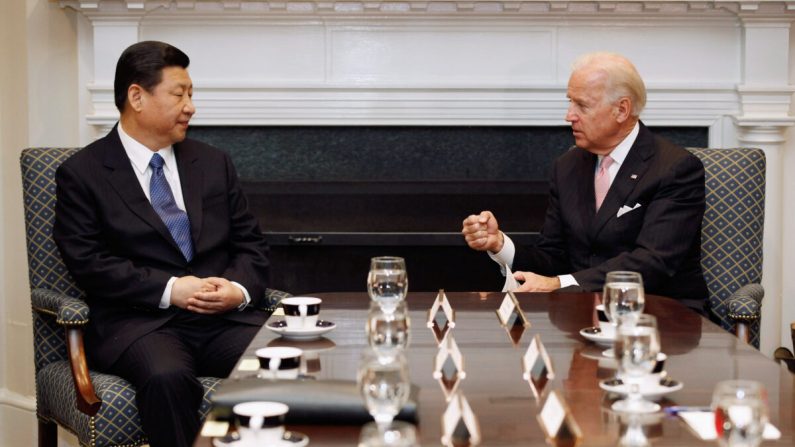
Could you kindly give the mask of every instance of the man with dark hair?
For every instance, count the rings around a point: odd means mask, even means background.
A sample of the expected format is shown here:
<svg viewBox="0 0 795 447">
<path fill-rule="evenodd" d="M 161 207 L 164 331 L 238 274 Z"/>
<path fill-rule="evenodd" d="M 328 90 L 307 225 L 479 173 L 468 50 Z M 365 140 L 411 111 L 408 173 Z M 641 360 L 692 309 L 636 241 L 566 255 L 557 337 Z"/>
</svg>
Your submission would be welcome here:
<svg viewBox="0 0 795 447">
<path fill-rule="evenodd" d="M 607 271 L 628 270 L 640 272 L 647 292 L 675 298 L 702 314 L 707 292 L 700 264 L 700 230 L 705 207 L 704 170 L 699 159 L 682 148 L 652 134 L 638 118 L 646 102 L 645 86 L 633 64 L 623 56 L 609 53 L 591 53 L 576 60 L 568 85 L 567 95 L 570 102 L 565 120 L 571 123 L 576 146 L 558 158 L 553 165 L 548 209 L 538 243 L 531 247 L 515 247 L 511 239 L 500 231 L 496 217 L 489 211 L 469 216 L 463 221 L 462 232 L 468 245 L 475 250 L 487 251 L 496 262 L 515 270 L 514 279 L 524 282 L 517 291 L 550 291 L 565 287 L 575 287 L 589 291 L 601 291 Z"/>
<path fill-rule="evenodd" d="M 54 237 L 71 274 L 85 292 L 92 315 L 84 337 L 91 367 L 127 378 L 137 388 L 137 403 L 143 426 L 152 447 L 190 446 L 200 426 L 198 411 L 204 391 L 197 376 L 226 377 L 268 315 L 257 307 L 265 292 L 268 271 L 267 246 L 256 221 L 250 212 L 228 154 L 185 136 L 193 112 L 192 83 L 187 71 L 189 58 L 179 49 L 161 42 L 136 43 L 124 51 L 117 64 L 114 91 L 121 119 L 111 132 L 68 159 L 57 171 L 57 199 Z"/>
</svg>

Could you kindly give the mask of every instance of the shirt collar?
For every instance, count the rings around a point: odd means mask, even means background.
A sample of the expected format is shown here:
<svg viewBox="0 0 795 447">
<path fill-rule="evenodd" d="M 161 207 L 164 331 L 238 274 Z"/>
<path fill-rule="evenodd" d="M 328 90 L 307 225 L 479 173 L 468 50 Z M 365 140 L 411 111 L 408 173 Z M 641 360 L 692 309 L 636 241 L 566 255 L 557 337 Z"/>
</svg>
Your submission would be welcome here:
<svg viewBox="0 0 795 447">
<path fill-rule="evenodd" d="M 614 160 L 614 164 L 620 166 L 626 158 L 639 133 L 639 122 L 636 122 L 632 130 L 627 137 L 618 144 L 608 155 Z M 598 156 L 597 167 L 601 164 L 602 156 Z"/>
<path fill-rule="evenodd" d="M 123 129 L 120 120 L 117 127 L 121 142 L 124 148 L 126 153 L 132 164 L 133 168 L 143 175 L 149 166 L 150 161 L 154 152 L 127 134 Z M 168 146 L 155 151 L 165 160 L 165 167 L 168 171 L 172 171 L 176 169 L 176 160 L 172 146 Z"/>
</svg>

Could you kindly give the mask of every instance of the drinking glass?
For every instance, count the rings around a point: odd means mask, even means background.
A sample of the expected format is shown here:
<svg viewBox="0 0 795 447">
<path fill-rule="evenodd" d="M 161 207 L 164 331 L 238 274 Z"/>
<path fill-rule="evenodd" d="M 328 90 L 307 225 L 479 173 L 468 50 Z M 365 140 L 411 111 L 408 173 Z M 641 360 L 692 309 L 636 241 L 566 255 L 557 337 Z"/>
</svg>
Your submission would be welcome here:
<svg viewBox="0 0 795 447">
<path fill-rule="evenodd" d="M 399 302 L 391 313 L 386 312 L 376 303 L 371 304 L 367 319 L 366 330 L 370 347 L 381 357 L 388 360 L 407 348 L 409 343 L 410 335 L 410 322 L 406 302 Z"/>
<path fill-rule="evenodd" d="M 366 407 L 375 420 L 377 425 L 385 429 L 399 412 L 408 399 L 410 390 L 410 386 L 407 361 L 404 355 L 400 353 L 387 360 L 369 350 L 364 353 L 358 373 L 358 383 Z"/>
<path fill-rule="evenodd" d="M 414 447 L 418 446 L 415 427 L 411 424 L 400 421 L 394 421 L 389 424 L 382 426 L 372 423 L 365 424 L 361 429 L 358 447 Z"/>
<path fill-rule="evenodd" d="M 644 291 L 641 274 L 630 271 L 612 271 L 607 273 L 603 290 L 602 302 L 606 315 L 608 319 L 615 329 L 618 325 L 620 319 L 626 315 L 635 316 L 643 312 L 645 301 Z M 604 351 L 603 355 L 614 358 L 615 354 L 612 348 Z"/>
<path fill-rule="evenodd" d="M 397 303 L 404 299 L 408 290 L 408 281 L 405 263 L 404 259 L 399 257 L 372 257 L 367 283 L 368 287 L 368 293 L 371 299 L 380 305 L 385 312 L 392 312 L 396 307 Z"/>
<path fill-rule="evenodd" d="M 633 319 L 622 319 L 617 329 L 617 335 L 614 348 L 621 380 L 626 384 L 628 390 L 627 398 L 615 402 L 611 407 L 617 411 L 636 413 L 647 413 L 659 411 L 660 407 L 658 404 L 644 400 L 639 389 L 644 377 L 652 372 L 657 360 L 657 355 L 660 349 L 659 333 L 657 329 L 656 317 L 646 314 L 642 314 Z"/>
<path fill-rule="evenodd" d="M 619 319 L 628 317 L 635 317 L 641 314 L 644 310 L 645 298 L 642 278 L 640 273 L 628 271 L 613 271 L 607 273 L 605 283 L 603 289 L 603 302 L 607 316 L 613 325 L 617 326 Z"/>
<path fill-rule="evenodd" d="M 730 380 L 720 382 L 716 385 L 713 395 L 712 405 L 715 415 L 715 426 L 720 445 L 734 447 L 755 447 L 761 443 L 764 429 L 768 419 L 767 394 L 763 385 L 758 382 L 747 380 Z"/>
</svg>

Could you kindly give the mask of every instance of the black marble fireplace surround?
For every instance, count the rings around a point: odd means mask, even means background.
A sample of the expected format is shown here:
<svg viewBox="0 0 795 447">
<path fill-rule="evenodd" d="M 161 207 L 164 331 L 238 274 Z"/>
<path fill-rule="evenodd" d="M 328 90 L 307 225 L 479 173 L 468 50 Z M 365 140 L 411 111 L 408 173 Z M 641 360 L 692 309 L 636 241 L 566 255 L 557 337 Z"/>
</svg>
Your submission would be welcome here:
<svg viewBox="0 0 795 447">
<path fill-rule="evenodd" d="M 471 213 L 490 208 L 499 219 L 501 227 L 519 243 L 530 243 L 541 226 L 546 206 L 547 176 L 551 161 L 573 143 L 569 127 L 449 127 L 440 126 L 286 127 L 192 127 L 190 136 L 230 151 L 254 212 L 271 245 L 272 286 L 297 294 L 331 291 L 363 291 L 370 257 L 380 255 L 405 256 L 412 291 L 500 290 L 503 280 L 496 266 L 485 254 L 469 251 L 460 235 L 461 220 Z M 672 127 L 653 130 L 684 146 L 706 147 L 708 139 L 706 127 Z"/>
</svg>

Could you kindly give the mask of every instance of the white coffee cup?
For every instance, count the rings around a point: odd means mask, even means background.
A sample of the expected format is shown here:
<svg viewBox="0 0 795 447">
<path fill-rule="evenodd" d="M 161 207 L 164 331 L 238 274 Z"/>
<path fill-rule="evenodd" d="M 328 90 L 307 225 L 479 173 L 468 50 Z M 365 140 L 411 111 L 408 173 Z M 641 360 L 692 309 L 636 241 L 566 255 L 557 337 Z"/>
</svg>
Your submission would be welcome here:
<svg viewBox="0 0 795 447">
<path fill-rule="evenodd" d="M 655 366 L 651 373 L 644 376 L 639 380 L 639 387 L 641 392 L 655 390 L 660 386 L 661 380 L 667 376 L 667 374 L 664 369 L 664 364 L 667 359 L 667 355 L 663 353 L 658 353 Z"/>
<path fill-rule="evenodd" d="M 255 352 L 260 364 L 260 371 L 259 376 L 263 378 L 280 379 L 294 379 L 298 377 L 301 365 L 301 361 L 303 353 L 301 349 L 290 347 L 268 347 L 259 349 Z"/>
<path fill-rule="evenodd" d="M 313 297 L 291 297 L 280 300 L 285 314 L 285 319 L 288 329 L 307 329 L 314 328 L 317 323 L 320 310 L 321 299 Z"/>
<path fill-rule="evenodd" d="M 290 407 L 282 403 L 262 401 L 256 401 L 237 404 L 233 408 L 236 423 L 241 439 L 251 445 L 274 445 L 281 442 L 285 434 L 284 419 Z"/>
<path fill-rule="evenodd" d="M 604 337 L 615 338 L 616 332 L 616 328 L 608 319 L 605 307 L 602 303 L 595 306 L 598 322 L 598 324 L 601 332 Z"/>
</svg>

